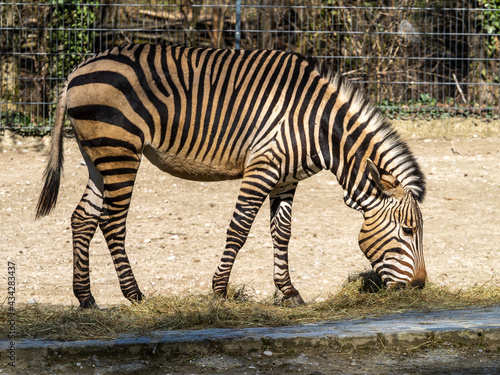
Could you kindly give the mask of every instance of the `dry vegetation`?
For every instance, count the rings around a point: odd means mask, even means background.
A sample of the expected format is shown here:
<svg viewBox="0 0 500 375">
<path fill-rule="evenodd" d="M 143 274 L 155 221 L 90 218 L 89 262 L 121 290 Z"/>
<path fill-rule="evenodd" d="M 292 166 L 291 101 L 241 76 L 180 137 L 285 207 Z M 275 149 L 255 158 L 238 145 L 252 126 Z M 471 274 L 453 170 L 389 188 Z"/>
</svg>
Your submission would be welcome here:
<svg viewBox="0 0 500 375">
<path fill-rule="evenodd" d="M 374 288 L 372 283 L 373 275 L 369 271 L 347 282 L 337 293 L 330 296 L 325 300 L 291 308 L 283 306 L 272 299 L 258 301 L 249 298 L 242 287 L 238 289 L 232 288 L 229 299 L 225 300 L 210 294 L 153 297 L 140 304 L 122 305 L 102 310 L 83 310 L 73 307 L 37 304 L 24 304 L 16 306 L 16 330 L 18 338 L 57 340 L 113 339 L 122 334 L 145 334 L 149 332 L 163 330 L 218 328 L 228 328 L 295 325 L 313 322 L 360 318 L 372 315 L 388 314 L 411 310 L 445 309 L 456 309 L 500 304 L 500 287 L 490 282 L 484 285 L 456 291 L 432 284 L 423 289 L 411 289 L 366 291 Z M 7 330 L 7 309 L 3 305 L 0 314 L 0 335 L 5 338 Z"/>
</svg>

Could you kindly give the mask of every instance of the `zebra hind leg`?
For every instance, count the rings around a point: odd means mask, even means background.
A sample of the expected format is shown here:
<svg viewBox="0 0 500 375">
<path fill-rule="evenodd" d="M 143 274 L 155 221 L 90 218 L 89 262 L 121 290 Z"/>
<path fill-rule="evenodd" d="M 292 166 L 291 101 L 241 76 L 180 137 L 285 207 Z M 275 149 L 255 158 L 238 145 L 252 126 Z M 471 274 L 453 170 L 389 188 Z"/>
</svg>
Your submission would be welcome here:
<svg viewBox="0 0 500 375">
<path fill-rule="evenodd" d="M 141 301 L 144 297 L 133 274 L 131 266 L 125 250 L 126 220 L 129 208 L 136 176 L 140 161 L 140 155 L 130 152 L 109 157 L 103 157 L 95 161 L 98 168 L 103 177 L 103 199 L 102 210 L 99 220 L 99 226 L 103 233 L 105 238 L 118 276 L 120 287 L 125 298 L 132 302 Z"/>
<path fill-rule="evenodd" d="M 83 152 L 89 171 L 89 180 L 82 198 L 72 215 L 71 220 L 73 239 L 73 291 L 80 304 L 80 308 L 88 308 L 97 307 L 95 300 L 91 293 L 90 287 L 89 264 L 89 247 L 91 240 L 95 233 L 102 207 L 103 198 L 102 193 L 103 187 L 102 178 L 88 157 Z"/>
<path fill-rule="evenodd" d="M 273 242 L 274 254 L 274 281 L 277 288 L 283 295 L 282 304 L 289 306 L 303 304 L 304 302 L 298 291 L 292 284 L 289 271 L 288 258 L 288 246 L 291 234 L 292 206 L 293 200 L 297 185 L 297 183 L 286 185 L 274 190 L 270 194 L 270 208 L 271 212 L 270 227 Z"/>
</svg>

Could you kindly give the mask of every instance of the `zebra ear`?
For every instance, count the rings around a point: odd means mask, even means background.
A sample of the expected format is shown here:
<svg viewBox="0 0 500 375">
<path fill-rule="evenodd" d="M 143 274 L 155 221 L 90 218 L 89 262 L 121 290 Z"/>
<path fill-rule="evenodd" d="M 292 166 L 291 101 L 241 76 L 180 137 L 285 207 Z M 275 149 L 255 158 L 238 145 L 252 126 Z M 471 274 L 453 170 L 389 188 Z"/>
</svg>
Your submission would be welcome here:
<svg viewBox="0 0 500 375">
<path fill-rule="evenodd" d="M 368 158 L 366 165 L 371 176 L 375 184 L 379 189 L 383 193 L 390 196 L 399 196 L 402 192 L 402 188 L 398 180 L 391 174 L 380 169 L 374 164 L 372 160 Z"/>
<path fill-rule="evenodd" d="M 382 183 L 381 180 L 380 173 L 377 167 L 369 157 L 366 161 L 366 165 L 371 176 L 377 187 L 383 192 L 385 192 L 386 188 L 385 187 Z"/>
</svg>

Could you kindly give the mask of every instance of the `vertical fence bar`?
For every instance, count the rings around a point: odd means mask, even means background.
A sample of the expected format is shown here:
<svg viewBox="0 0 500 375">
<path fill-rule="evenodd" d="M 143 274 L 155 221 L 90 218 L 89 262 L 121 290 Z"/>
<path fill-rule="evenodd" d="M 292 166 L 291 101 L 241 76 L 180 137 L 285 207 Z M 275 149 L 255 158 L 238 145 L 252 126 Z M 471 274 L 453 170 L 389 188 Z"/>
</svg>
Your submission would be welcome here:
<svg viewBox="0 0 500 375">
<path fill-rule="evenodd" d="M 241 45 L 241 0 L 237 0 L 236 3 L 236 13 L 235 34 L 235 49 L 239 50 Z"/>
</svg>

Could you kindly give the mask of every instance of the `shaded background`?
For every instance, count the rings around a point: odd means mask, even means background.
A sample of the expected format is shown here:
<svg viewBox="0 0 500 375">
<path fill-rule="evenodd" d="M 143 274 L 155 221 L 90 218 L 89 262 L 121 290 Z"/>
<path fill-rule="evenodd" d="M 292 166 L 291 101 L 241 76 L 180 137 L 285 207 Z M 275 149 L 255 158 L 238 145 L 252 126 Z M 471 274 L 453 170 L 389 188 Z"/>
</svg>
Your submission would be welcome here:
<svg viewBox="0 0 500 375">
<path fill-rule="evenodd" d="M 0 133 L 8 128 L 27 134 L 45 134 L 53 124 L 55 104 L 64 79 L 78 63 L 87 57 L 111 47 L 128 43 L 145 43 L 252 49 L 261 48 L 293 51 L 327 60 L 335 70 L 339 70 L 348 78 L 364 86 L 374 101 L 392 120 L 445 120 L 453 122 L 465 118 L 473 118 L 487 123 L 500 118 L 500 0 L 462 1 L 433 0 L 371 1 L 347 0 L 238 0 L 169 0 L 41 1 L 30 0 L 23 2 L 0 2 Z"/>
</svg>

